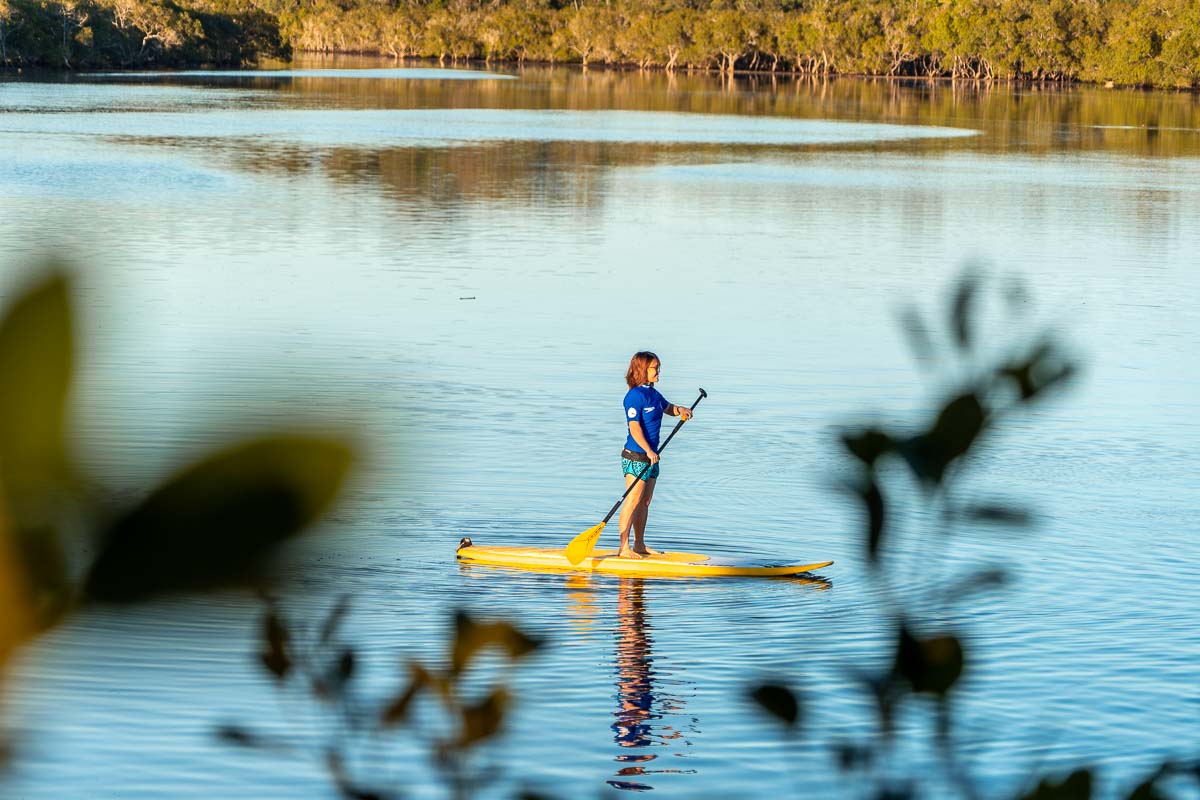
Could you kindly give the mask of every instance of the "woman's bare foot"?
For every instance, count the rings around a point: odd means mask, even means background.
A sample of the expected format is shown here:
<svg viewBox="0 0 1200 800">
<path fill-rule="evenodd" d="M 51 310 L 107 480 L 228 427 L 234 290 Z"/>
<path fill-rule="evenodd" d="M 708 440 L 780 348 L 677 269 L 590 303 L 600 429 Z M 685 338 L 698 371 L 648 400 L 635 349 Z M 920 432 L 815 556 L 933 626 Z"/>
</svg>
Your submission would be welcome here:
<svg viewBox="0 0 1200 800">
<path fill-rule="evenodd" d="M 662 551 L 658 551 L 643 544 L 639 548 L 636 544 L 633 551 L 644 556 L 661 554 Z"/>
<path fill-rule="evenodd" d="M 618 558 L 642 559 L 646 556 L 629 548 L 618 550 Z"/>
</svg>

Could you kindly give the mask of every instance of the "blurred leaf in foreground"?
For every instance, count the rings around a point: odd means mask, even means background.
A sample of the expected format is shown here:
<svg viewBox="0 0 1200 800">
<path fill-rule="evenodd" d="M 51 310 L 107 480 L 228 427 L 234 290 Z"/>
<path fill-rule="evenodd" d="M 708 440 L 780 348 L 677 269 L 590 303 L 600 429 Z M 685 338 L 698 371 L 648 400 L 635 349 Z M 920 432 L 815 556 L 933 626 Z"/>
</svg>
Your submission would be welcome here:
<svg viewBox="0 0 1200 800">
<path fill-rule="evenodd" d="M 8 582 L 4 591 L 30 609 L 38 627 L 47 628 L 59 619 L 71 602 L 66 569 L 56 527 L 59 497 L 69 472 L 65 443 L 65 417 L 74 359 L 74 346 L 68 280 L 56 271 L 17 298 L 0 318 L 0 495 L 9 514 L 7 525 L 0 529 L 0 546 L 9 548 L 4 557 L 10 559 L 9 570 L 18 570 L 24 580 Z"/>
<path fill-rule="evenodd" d="M 842 442 L 850 452 L 862 461 L 867 467 L 873 467 L 880 457 L 891 451 L 895 448 L 895 443 L 888 434 L 876 428 L 869 428 L 853 433 L 847 432 L 842 434 Z"/>
<path fill-rule="evenodd" d="M 32 632 L 33 626 L 32 616 L 27 603 L 28 591 L 23 578 L 23 573 L 19 568 L 7 534 L 7 523 L 2 502 L 0 505 L 0 671 L 12 653 Z"/>
<path fill-rule="evenodd" d="M 1051 779 L 1042 779 L 1033 790 L 1020 796 L 1020 800 L 1091 800 L 1093 779 L 1091 771 L 1087 769 L 1078 769 L 1061 781 L 1055 781 Z"/>
<path fill-rule="evenodd" d="M 885 501 L 878 482 L 872 474 L 864 484 L 851 484 L 847 486 L 850 492 L 860 499 L 866 512 L 866 539 L 868 559 L 872 567 L 877 566 L 883 540 L 887 515 Z"/>
<path fill-rule="evenodd" d="M 263 646 L 259 657 L 262 663 L 279 682 L 286 679 L 293 665 L 291 654 L 291 635 L 277 609 L 271 606 L 266 614 L 263 627 Z"/>
<path fill-rule="evenodd" d="M 987 413 L 978 395 L 973 392 L 968 392 L 946 403 L 928 432 L 914 437 L 902 445 L 901 452 L 916 477 L 930 485 L 937 485 L 941 483 L 950 464 L 968 451 L 983 430 L 987 421 Z"/>
<path fill-rule="evenodd" d="M 15 301 L 0 321 L 0 464 L 3 468 L 2 478 L 13 516 L 19 520 L 39 510 L 35 504 L 45 501 L 45 489 L 55 484 L 65 473 L 65 414 L 73 366 L 74 346 L 67 278 L 56 272 Z"/>
<path fill-rule="evenodd" d="M 972 325 L 973 310 L 981 282 L 981 276 L 975 271 L 970 269 L 961 273 L 949 306 L 950 322 L 956 344 L 960 349 L 967 350 L 972 346 L 974 333 Z"/>
<path fill-rule="evenodd" d="M 510 705 L 510 695 L 504 687 L 496 687 L 481 701 L 475 704 L 465 705 L 461 708 L 462 722 L 458 747 L 466 748 L 494 735 L 500 731 L 501 724 Z"/>
<path fill-rule="evenodd" d="M 998 370 L 998 376 L 1009 381 L 1015 386 L 1022 401 L 1027 402 L 1040 397 L 1046 390 L 1064 383 L 1076 376 L 1078 367 L 1063 351 L 1061 346 L 1048 338 L 1036 343 L 1027 354 L 1010 362 Z"/>
<path fill-rule="evenodd" d="M 983 522 L 999 523 L 1016 527 L 1024 527 L 1033 524 L 1033 515 L 1028 509 L 996 502 L 970 504 L 963 511 L 964 516 L 969 520 Z"/>
<path fill-rule="evenodd" d="M 86 595 L 95 600 L 119 602 L 133 601 L 164 592 L 206 589 L 261 580 L 266 559 L 278 545 L 313 522 L 334 500 L 352 462 L 351 448 L 339 442 L 296 436 L 275 436 L 240 444 L 191 466 L 152 493 L 145 501 L 117 520 L 102 539 L 101 551 L 87 578 Z"/>
<path fill-rule="evenodd" d="M 901 328 L 906 335 L 906 340 L 918 364 L 923 367 L 932 365 L 936 362 L 937 352 L 931 333 L 920 312 L 915 306 L 909 305 L 901 310 L 899 317 Z"/>
<path fill-rule="evenodd" d="M 464 671 L 478 652 L 489 646 L 495 646 L 504 650 L 512 660 L 522 657 L 536 650 L 541 645 L 540 641 L 527 635 L 511 623 L 503 620 L 487 622 L 477 621 L 464 611 L 460 610 L 455 614 L 455 635 L 451 651 L 451 675 L 457 676 Z"/>
<path fill-rule="evenodd" d="M 899 632 L 899 640 L 893 672 L 894 677 L 901 679 L 909 684 L 914 692 L 945 695 L 960 677 L 964 667 L 964 656 L 961 644 L 955 636 L 942 636 L 920 639 L 913 635 L 907 626 L 901 625 Z"/>
<path fill-rule="evenodd" d="M 799 702 L 795 693 L 786 686 L 771 684 L 764 684 L 753 690 L 750 695 L 756 703 L 789 728 L 794 727 L 799 720 L 800 714 Z"/>
</svg>

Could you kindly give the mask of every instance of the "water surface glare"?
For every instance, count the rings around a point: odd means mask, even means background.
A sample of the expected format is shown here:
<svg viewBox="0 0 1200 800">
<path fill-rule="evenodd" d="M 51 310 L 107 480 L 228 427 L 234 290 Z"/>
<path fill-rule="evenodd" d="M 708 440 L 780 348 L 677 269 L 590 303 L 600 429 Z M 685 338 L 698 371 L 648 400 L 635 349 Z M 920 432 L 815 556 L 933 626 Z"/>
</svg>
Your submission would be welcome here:
<svg viewBox="0 0 1200 800">
<path fill-rule="evenodd" d="M 24 134 L 219 139 L 247 138 L 313 146 L 384 147 L 390 145 L 433 146 L 446 143 L 504 141 L 746 145 L 784 145 L 853 144 L 974 135 L 972 131 L 944 128 L 653 112 L 592 112 L 471 109 L 467 110 L 289 111 L 244 109 L 234 112 L 209 112 L 200 117 L 172 113 L 124 113 L 120 115 L 13 113 L 0 117 L 0 132 Z"/>
<path fill-rule="evenodd" d="M 667 797 L 859 796 L 828 744 L 863 740 L 873 729 L 872 704 L 853 675 L 887 667 L 884 598 L 863 557 L 859 509 L 838 483 L 849 473 L 835 428 L 849 419 L 912 422 L 940 396 L 926 364 L 914 364 L 898 332 L 897 309 L 914 301 L 943 332 L 947 285 L 966 260 L 987 264 L 997 290 L 1023 275 L 1034 295 L 1015 318 L 988 304 L 979 352 L 994 353 L 1049 325 L 1062 333 L 1085 365 L 1076 387 L 995 433 L 967 489 L 981 497 L 1030 505 L 1040 523 L 1034 530 L 964 529 L 939 558 L 926 533 L 938 523 L 902 491 L 887 561 L 894 594 L 963 636 L 970 666 L 956 698 L 959 749 L 986 797 L 1012 796 L 1032 772 L 1097 765 L 1101 797 L 1117 797 L 1163 757 L 1194 758 L 1200 737 L 1200 635 L 1195 624 L 1200 557 L 1197 477 L 1200 314 L 1200 111 L 1192 98 L 1168 93 L 958 88 L 936 83 L 749 81 L 530 68 L 515 75 L 386 67 L 384 61 L 336 61 L 293 70 L 73 76 L 60 82 L 0 79 L 0 296 L 11 297 L 33 259 L 58 246 L 79 258 L 81 355 L 74 401 L 76 445 L 86 476 L 127 501 L 217 443 L 293 418 L 360 430 L 363 470 L 332 517 L 288 553 L 283 608 L 310 626 L 346 591 L 354 596 L 346 636 L 359 649 L 361 697 L 389 698 L 408 658 L 443 663 L 452 608 L 511 618 L 550 643 L 513 674 L 514 719 L 484 760 L 504 769 L 489 798 L 529 787 L 556 797 L 609 797 L 646 789 Z M 278 693 L 257 662 L 260 605 L 234 593 L 85 611 L 24 654 L 7 694 L 17 749 L 0 795 L 24 798 L 335 797 L 322 766 L 321 711 Z M 650 544 L 665 549 L 837 564 L 800 580 L 635 580 L 457 565 L 452 551 L 462 535 L 484 544 L 558 546 L 597 521 L 620 494 L 623 374 L 631 352 L 657 350 L 668 400 L 690 405 L 702 385 L 709 395 L 666 453 L 651 513 Z M 447 796 L 421 740 L 402 732 L 353 768 L 417 798 Z M 784 680 L 803 690 L 803 732 L 791 742 L 747 701 L 747 687 L 757 680 Z M 938 775 L 928 708 L 912 703 L 897 718 L 904 740 L 886 769 Z M 944 605 L 926 603 L 936 587 L 999 565 L 1010 584 Z M 213 735 L 233 722 L 286 742 L 291 754 L 235 749 Z"/>
</svg>

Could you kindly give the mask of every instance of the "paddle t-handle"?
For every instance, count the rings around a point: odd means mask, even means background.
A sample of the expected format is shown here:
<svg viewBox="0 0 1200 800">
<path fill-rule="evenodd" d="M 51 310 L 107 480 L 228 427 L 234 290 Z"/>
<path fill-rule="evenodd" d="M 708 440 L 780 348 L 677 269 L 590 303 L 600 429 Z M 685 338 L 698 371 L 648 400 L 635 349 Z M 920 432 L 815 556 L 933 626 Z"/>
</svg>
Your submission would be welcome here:
<svg viewBox="0 0 1200 800">
<path fill-rule="evenodd" d="M 617 511 L 628 495 L 650 470 L 653 464 L 648 462 L 637 475 L 635 481 L 630 485 L 604 518 L 601 525 L 605 525 Z M 674 427 L 666 439 L 660 446 L 657 452 L 661 453 L 687 420 L 682 418 Z M 689 411 L 694 411 L 701 400 L 707 397 L 706 391 L 701 387 L 699 391 L 699 395 L 695 402 L 689 407 Z"/>
</svg>

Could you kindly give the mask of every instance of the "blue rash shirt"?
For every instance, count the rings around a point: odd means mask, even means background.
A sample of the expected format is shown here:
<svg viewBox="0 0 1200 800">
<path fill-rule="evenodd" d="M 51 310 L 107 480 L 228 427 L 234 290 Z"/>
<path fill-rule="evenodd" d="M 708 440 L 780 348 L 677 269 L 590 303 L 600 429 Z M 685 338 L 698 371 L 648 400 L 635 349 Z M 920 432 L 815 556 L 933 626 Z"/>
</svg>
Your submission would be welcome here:
<svg viewBox="0 0 1200 800">
<path fill-rule="evenodd" d="M 651 385 L 647 384 L 630 389 L 625 396 L 624 405 L 626 424 L 633 421 L 638 421 L 649 444 L 654 451 L 658 451 L 661 423 L 664 412 L 670 405 L 662 394 Z M 625 445 L 626 449 L 638 452 L 645 452 L 629 432 Z"/>
</svg>

